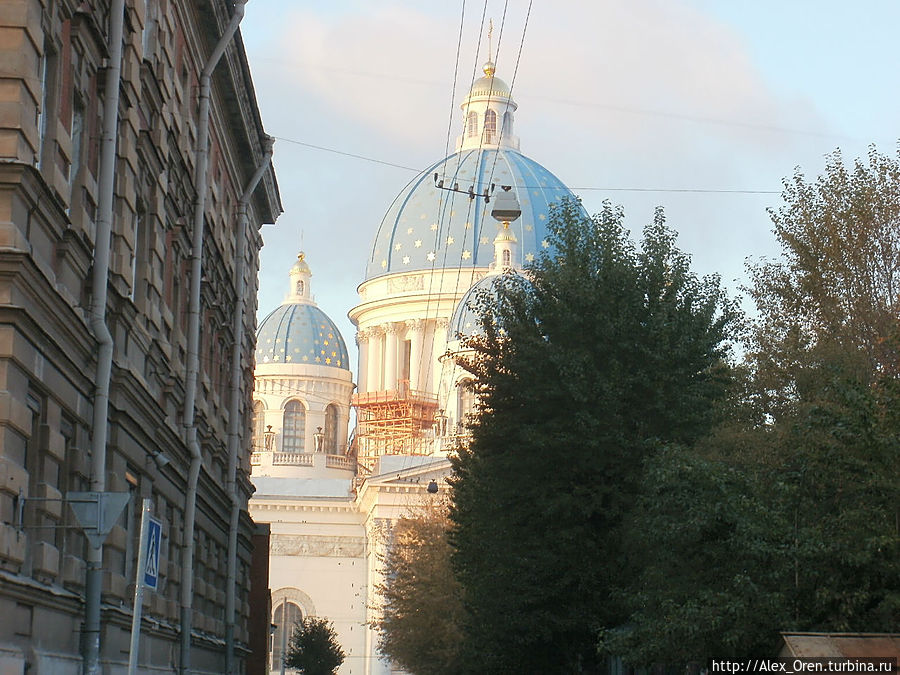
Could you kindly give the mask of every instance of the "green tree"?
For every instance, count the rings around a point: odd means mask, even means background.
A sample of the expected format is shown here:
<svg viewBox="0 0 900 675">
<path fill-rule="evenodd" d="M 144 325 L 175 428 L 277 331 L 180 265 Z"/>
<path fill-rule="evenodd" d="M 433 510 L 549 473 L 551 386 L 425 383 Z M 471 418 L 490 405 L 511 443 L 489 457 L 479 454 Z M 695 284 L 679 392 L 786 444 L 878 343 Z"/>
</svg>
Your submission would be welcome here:
<svg viewBox="0 0 900 675">
<path fill-rule="evenodd" d="M 718 458 L 705 457 L 696 448 L 670 447 L 649 461 L 635 510 L 626 519 L 623 553 L 638 572 L 619 592 L 629 612 L 626 625 L 604 632 L 599 645 L 604 652 L 623 657 L 629 664 L 646 666 L 656 663 L 678 666 L 704 662 L 710 658 L 739 658 L 773 653 L 779 629 L 789 626 L 795 557 L 798 553 L 785 503 L 787 490 L 776 474 L 762 466 L 752 468 Z"/>
<path fill-rule="evenodd" d="M 614 589 L 629 572 L 621 556 L 622 523 L 639 489 L 643 460 L 668 441 L 689 444 L 706 433 L 721 413 L 726 381 L 727 336 L 736 316 L 714 277 L 700 279 L 690 271 L 689 257 L 675 247 L 675 234 L 665 226 L 661 210 L 645 230 L 638 250 L 622 227 L 623 212 L 606 204 L 600 214 L 589 220 L 577 203 L 564 202 L 551 213 L 550 240 L 556 254 L 541 256 L 531 267 L 528 281 L 512 275 L 499 283 L 495 297 L 485 296 L 478 302 L 485 334 L 469 341 L 475 356 L 462 364 L 475 375 L 481 410 L 472 426 L 472 443 L 454 458 L 452 521 L 455 567 L 464 590 L 466 616 L 462 656 L 468 672 L 587 672 L 596 667 L 598 631 L 624 622 L 625 610 L 614 598 Z"/>
<path fill-rule="evenodd" d="M 778 467 L 791 489 L 790 515 L 796 538 L 810 557 L 800 556 L 793 591 L 793 616 L 796 628 L 832 630 L 890 630 L 900 621 L 900 421 L 898 417 L 898 347 L 900 300 L 900 163 L 897 158 L 878 153 L 873 146 L 867 156 L 847 167 L 838 151 L 828 158 L 824 174 L 809 182 L 799 170 L 785 185 L 783 206 L 771 214 L 782 253 L 780 261 L 763 261 L 751 266 L 752 284 L 749 290 L 760 313 L 750 336 L 748 359 L 756 378 L 756 393 L 770 421 L 770 460 Z"/>
<path fill-rule="evenodd" d="M 332 675 L 345 659 L 345 654 L 337 641 L 337 636 L 331 622 L 322 617 L 307 617 L 295 625 L 284 661 L 286 666 L 295 669 L 303 675 Z"/>
<path fill-rule="evenodd" d="M 461 636 L 461 622 L 462 606 L 460 588 L 451 568 L 450 559 L 451 550 L 447 538 L 449 523 L 445 505 L 427 505 L 394 523 L 383 561 L 384 582 L 375 587 L 381 598 L 380 615 L 371 625 L 379 632 L 379 649 L 403 668 L 416 675 L 451 675 L 458 672 L 458 653 Z"/>
</svg>

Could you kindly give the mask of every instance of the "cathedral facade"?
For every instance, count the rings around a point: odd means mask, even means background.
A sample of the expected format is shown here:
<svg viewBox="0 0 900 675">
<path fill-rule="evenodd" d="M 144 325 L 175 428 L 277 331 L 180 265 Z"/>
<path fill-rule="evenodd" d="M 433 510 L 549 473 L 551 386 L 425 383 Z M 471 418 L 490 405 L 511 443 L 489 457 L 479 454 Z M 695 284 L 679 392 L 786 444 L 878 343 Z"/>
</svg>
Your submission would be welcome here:
<svg viewBox="0 0 900 675">
<path fill-rule="evenodd" d="M 347 657 L 339 673 L 375 675 L 400 672 L 377 651 L 377 636 L 368 626 L 379 604 L 380 561 L 392 523 L 444 490 L 450 467 L 446 454 L 466 439 L 465 423 L 475 404 L 471 379 L 454 361 L 464 337 L 480 329 L 471 301 L 481 292 L 489 293 L 498 274 L 519 272 L 550 246 L 546 235 L 550 204 L 573 194 L 546 168 L 522 154 L 513 128 L 517 106 L 508 87 L 495 73 L 494 63 L 488 62 L 462 102 L 464 128 L 455 153 L 433 164 L 404 187 L 390 205 L 375 234 L 357 304 L 348 314 L 355 327 L 359 356 L 355 386 L 345 343 L 331 320 L 315 304 L 310 293 L 311 271 L 302 253 L 290 272 L 289 293 L 284 303 L 261 322 L 258 334 L 254 423 L 253 482 L 257 490 L 250 507 L 253 519 L 271 524 L 270 581 L 273 626 L 271 668 L 277 673 L 290 634 L 282 628 L 307 615 L 331 619 Z M 357 415 L 353 436 L 347 433 L 351 405 Z"/>
</svg>

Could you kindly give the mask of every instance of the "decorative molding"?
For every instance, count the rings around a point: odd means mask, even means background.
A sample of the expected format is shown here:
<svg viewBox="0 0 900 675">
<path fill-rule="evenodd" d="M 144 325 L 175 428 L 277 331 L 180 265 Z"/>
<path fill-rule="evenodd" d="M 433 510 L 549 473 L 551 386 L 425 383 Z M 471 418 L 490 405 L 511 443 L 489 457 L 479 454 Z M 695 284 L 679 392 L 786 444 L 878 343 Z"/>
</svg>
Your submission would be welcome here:
<svg viewBox="0 0 900 675">
<path fill-rule="evenodd" d="M 404 322 L 408 331 L 423 332 L 425 328 L 425 320 L 421 319 L 412 319 Z"/>
<path fill-rule="evenodd" d="M 270 591 L 271 602 L 273 610 L 285 600 L 300 606 L 303 617 L 316 616 L 315 610 L 315 606 L 310 596 L 301 590 L 291 587 L 284 587 L 279 589 Z"/>
<path fill-rule="evenodd" d="M 388 294 L 424 290 L 424 275 L 405 275 L 407 276 L 394 277 L 388 279 Z"/>
<path fill-rule="evenodd" d="M 444 317 L 438 317 L 435 321 L 435 325 L 437 329 L 447 329 L 449 326 L 449 319 Z"/>
<path fill-rule="evenodd" d="M 362 558 L 365 553 L 366 541 L 364 537 L 312 535 L 292 535 L 272 534 L 270 540 L 270 555 L 317 557 L 339 557 Z"/>
<path fill-rule="evenodd" d="M 403 323 L 389 322 L 381 325 L 382 330 L 387 334 L 397 334 L 401 332 L 405 329 L 405 325 Z"/>
</svg>

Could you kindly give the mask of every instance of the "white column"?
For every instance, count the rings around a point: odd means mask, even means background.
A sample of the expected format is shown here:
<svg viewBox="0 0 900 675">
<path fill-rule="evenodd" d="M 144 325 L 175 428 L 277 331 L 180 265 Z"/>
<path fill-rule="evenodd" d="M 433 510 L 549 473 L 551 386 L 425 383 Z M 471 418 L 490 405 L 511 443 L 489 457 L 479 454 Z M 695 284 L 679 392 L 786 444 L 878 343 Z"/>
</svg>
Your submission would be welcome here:
<svg viewBox="0 0 900 675">
<path fill-rule="evenodd" d="M 383 370 L 384 376 L 384 390 L 392 390 L 397 388 L 398 372 L 397 362 L 398 350 L 398 333 L 399 327 L 395 324 L 389 323 L 383 325 L 385 332 L 385 361 Z"/>
<path fill-rule="evenodd" d="M 362 392 L 367 391 L 368 381 L 368 364 L 369 338 L 367 330 L 361 330 L 356 333 L 356 342 L 359 354 L 358 361 L 358 386 L 357 391 Z"/>
<path fill-rule="evenodd" d="M 411 390 L 425 390 L 424 384 L 420 379 L 420 375 L 422 371 L 423 362 L 430 357 L 430 353 L 423 353 L 423 343 L 425 323 L 423 319 L 415 319 L 406 322 L 407 330 L 410 340 L 410 370 L 409 377 Z"/>
<path fill-rule="evenodd" d="M 441 381 L 442 366 L 439 360 L 445 352 L 447 348 L 447 330 L 449 323 L 448 319 L 442 317 L 435 320 L 433 329 L 432 362 L 430 365 L 431 371 L 431 392 L 438 395 Z M 439 401 L 439 405 L 443 406 L 444 401 Z"/>
<path fill-rule="evenodd" d="M 381 352 L 382 334 L 380 330 L 374 327 L 368 330 L 367 366 L 366 391 L 376 391 L 382 388 L 380 375 L 381 369 Z"/>
</svg>

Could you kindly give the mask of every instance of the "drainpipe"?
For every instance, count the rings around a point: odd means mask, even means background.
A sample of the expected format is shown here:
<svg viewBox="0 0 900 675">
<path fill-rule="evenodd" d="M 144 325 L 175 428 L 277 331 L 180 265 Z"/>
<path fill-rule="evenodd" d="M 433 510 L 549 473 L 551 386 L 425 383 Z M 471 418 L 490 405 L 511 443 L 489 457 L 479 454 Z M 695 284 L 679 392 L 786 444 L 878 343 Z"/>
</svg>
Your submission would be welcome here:
<svg viewBox="0 0 900 675">
<path fill-rule="evenodd" d="M 237 471 L 241 423 L 240 413 L 244 324 L 245 292 L 244 276 L 245 272 L 245 247 L 249 202 L 260 180 L 270 164 L 273 152 L 274 138 L 266 137 L 264 141 L 264 157 L 248 183 L 238 203 L 237 209 L 235 267 L 235 283 L 236 301 L 233 320 L 234 347 L 233 351 L 230 389 L 229 424 L 227 441 L 228 457 L 227 489 L 230 494 L 232 503 L 228 545 L 225 622 L 226 660 L 226 675 L 237 675 L 234 652 L 235 640 L 236 585 L 237 571 L 237 543 L 239 519 L 241 507 Z"/>
<path fill-rule="evenodd" d="M 194 212 L 191 258 L 191 279 L 188 321 L 188 347 L 183 422 L 185 429 L 185 440 L 191 457 L 185 501 L 181 587 L 181 637 L 179 673 L 183 675 L 190 671 L 192 615 L 193 611 L 193 579 L 194 537 L 197 489 L 202 457 L 195 420 L 195 403 L 199 370 L 199 343 L 202 261 L 208 169 L 209 115 L 212 74 L 243 18 L 246 0 L 237 0 L 231 19 L 201 72 L 200 83 L 195 179 L 196 196 Z"/>
<path fill-rule="evenodd" d="M 98 354 L 96 367 L 91 440 L 91 490 L 97 492 L 106 491 L 106 454 L 109 395 L 113 352 L 113 340 L 106 323 L 106 314 L 115 175 L 124 16 L 124 0 L 113 0 L 110 7 L 109 63 L 105 76 L 103 118 L 101 137 L 97 216 L 93 262 L 92 297 L 89 323 L 98 344 Z M 83 670 L 88 675 L 98 675 L 100 671 L 101 605 L 103 562 L 103 548 L 89 546 L 86 574 L 84 639 L 83 646 Z"/>
</svg>

